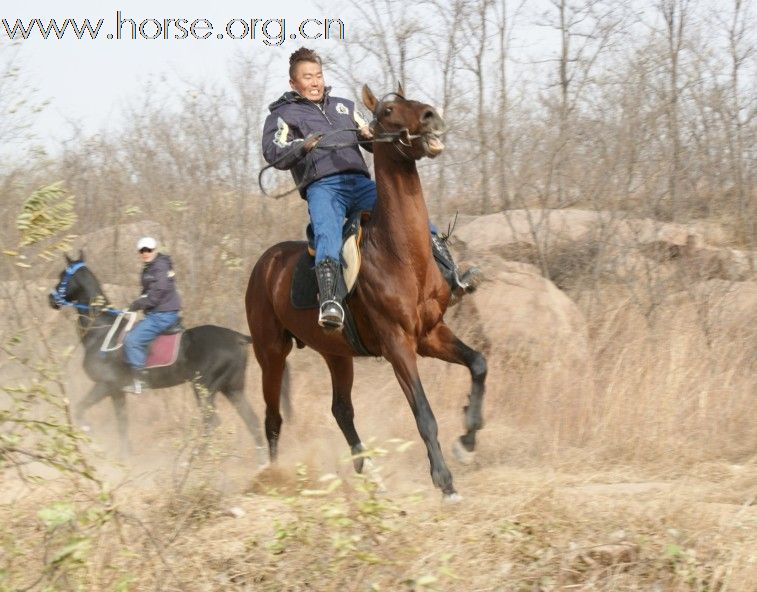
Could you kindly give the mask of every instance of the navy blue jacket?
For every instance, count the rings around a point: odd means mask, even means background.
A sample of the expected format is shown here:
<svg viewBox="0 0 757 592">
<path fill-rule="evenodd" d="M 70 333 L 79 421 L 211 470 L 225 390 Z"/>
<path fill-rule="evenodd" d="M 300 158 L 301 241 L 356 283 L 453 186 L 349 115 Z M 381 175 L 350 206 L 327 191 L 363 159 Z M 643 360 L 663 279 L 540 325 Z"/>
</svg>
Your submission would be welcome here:
<svg viewBox="0 0 757 592">
<path fill-rule="evenodd" d="M 290 170 L 295 182 L 299 187 L 300 195 L 305 198 L 305 189 L 311 182 L 329 175 L 351 172 L 371 176 L 357 144 L 358 134 L 354 131 L 338 131 L 364 127 L 366 122 L 356 110 L 353 102 L 343 98 L 329 96 L 330 87 L 326 87 L 322 103 L 315 103 L 292 91 L 285 93 L 269 106 L 270 113 L 265 121 L 262 142 L 263 155 L 268 163 L 281 170 Z M 304 140 L 309 134 L 318 132 L 329 134 L 316 149 L 306 154 L 303 147 Z M 354 145 L 331 150 L 320 146 L 350 143 Z"/>
<path fill-rule="evenodd" d="M 174 273 L 170 257 L 159 252 L 153 261 L 144 264 L 141 276 L 141 281 L 143 293 L 130 307 L 131 311 L 143 310 L 150 312 L 178 311 L 181 307 L 181 301 L 175 286 Z"/>
</svg>

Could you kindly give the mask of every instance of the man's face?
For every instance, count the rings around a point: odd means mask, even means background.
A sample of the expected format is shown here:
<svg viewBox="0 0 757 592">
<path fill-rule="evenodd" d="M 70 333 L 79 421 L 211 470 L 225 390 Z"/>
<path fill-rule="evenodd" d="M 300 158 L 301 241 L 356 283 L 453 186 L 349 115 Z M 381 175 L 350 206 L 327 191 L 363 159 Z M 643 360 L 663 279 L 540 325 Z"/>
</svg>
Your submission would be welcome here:
<svg viewBox="0 0 757 592">
<path fill-rule="evenodd" d="M 144 248 L 139 251 L 140 258 L 144 263 L 148 263 L 154 260 L 157 255 L 157 251 Z"/>
<path fill-rule="evenodd" d="M 290 84 L 291 88 L 307 99 L 314 102 L 320 101 L 324 95 L 324 83 L 322 69 L 319 63 L 304 61 L 298 63 L 296 67 L 294 79 L 290 80 Z"/>
</svg>

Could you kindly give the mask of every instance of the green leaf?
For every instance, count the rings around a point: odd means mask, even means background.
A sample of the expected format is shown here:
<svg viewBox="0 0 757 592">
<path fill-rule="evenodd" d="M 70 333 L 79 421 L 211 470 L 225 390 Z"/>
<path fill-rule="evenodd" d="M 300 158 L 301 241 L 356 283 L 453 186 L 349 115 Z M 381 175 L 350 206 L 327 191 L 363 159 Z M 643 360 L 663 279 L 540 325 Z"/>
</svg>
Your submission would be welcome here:
<svg viewBox="0 0 757 592">
<path fill-rule="evenodd" d="M 82 561 L 84 558 L 91 545 L 91 542 L 89 538 L 79 538 L 77 539 L 72 539 L 72 542 L 71 542 L 60 549 L 51 557 L 50 562 L 54 564 L 59 563 L 67 559 L 71 559 L 75 561 Z"/>
<path fill-rule="evenodd" d="M 21 213 L 16 217 L 16 226 L 21 236 L 20 246 L 26 246 L 31 245 L 56 235 L 70 228 L 76 221 L 77 217 L 74 211 L 74 198 L 67 193 L 61 181 L 38 189 L 31 196 L 25 200 Z"/>
<path fill-rule="evenodd" d="M 664 552 L 666 557 L 671 558 L 675 558 L 679 557 L 683 554 L 683 550 L 679 545 L 675 544 L 668 544 L 666 547 Z"/>
<path fill-rule="evenodd" d="M 416 585 L 420 587 L 426 587 L 431 585 L 437 582 L 437 577 L 430 575 L 422 576 L 416 580 Z"/>
<path fill-rule="evenodd" d="M 72 504 L 63 502 L 58 502 L 46 507 L 38 511 L 37 515 L 45 524 L 48 529 L 53 529 L 74 520 L 76 516 L 75 510 Z"/>
</svg>

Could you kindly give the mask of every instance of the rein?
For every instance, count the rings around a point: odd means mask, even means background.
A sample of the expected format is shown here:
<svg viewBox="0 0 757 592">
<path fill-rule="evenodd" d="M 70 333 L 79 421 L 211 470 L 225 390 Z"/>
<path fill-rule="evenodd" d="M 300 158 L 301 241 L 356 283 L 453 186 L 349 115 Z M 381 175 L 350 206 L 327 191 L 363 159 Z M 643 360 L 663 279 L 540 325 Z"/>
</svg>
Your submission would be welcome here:
<svg viewBox="0 0 757 592">
<path fill-rule="evenodd" d="M 377 142 L 391 143 L 406 160 L 414 160 L 414 158 L 406 154 L 399 146 L 411 147 L 413 140 L 422 137 L 422 134 L 410 134 L 407 128 L 392 132 L 386 130 L 370 139 L 363 140 L 359 139 L 351 142 L 322 145 L 321 141 L 329 136 L 346 131 L 353 132 L 358 132 L 360 128 L 345 128 L 347 129 L 334 130 L 323 134 L 320 141 L 314 146 L 313 150 L 320 149 L 331 150 Z M 262 168 L 258 176 L 258 184 L 264 196 L 276 199 L 280 199 L 300 189 L 305 181 L 296 185 L 291 189 L 285 192 L 273 195 L 268 194 L 263 186 L 262 179 L 264 173 L 286 158 L 288 153 L 272 163 Z M 373 114 L 373 119 L 368 126 L 372 131 L 378 126 L 384 127 L 378 120 L 378 114 L 382 112 L 385 100 L 389 97 L 395 96 L 401 98 L 397 93 L 386 93 L 379 101 Z M 302 177 L 307 180 L 307 175 L 313 165 L 312 160 L 308 160 Z"/>
<path fill-rule="evenodd" d="M 402 133 L 402 131 L 383 134 L 372 139 L 358 139 L 354 141 L 335 144 L 328 144 L 324 145 L 321 143 L 323 139 L 333 135 L 347 131 L 352 132 L 358 132 L 360 128 L 344 128 L 346 129 L 333 130 L 324 134 L 319 142 L 315 145 L 313 149 L 332 150 L 359 145 L 368 144 L 375 142 L 394 142 Z M 301 188 L 304 182 L 299 183 L 291 189 L 279 194 L 271 195 L 265 190 L 262 181 L 263 174 L 287 157 L 289 155 L 286 154 L 269 165 L 262 168 L 258 176 L 258 181 L 259 187 L 264 196 L 274 199 L 280 199 L 287 196 Z M 302 176 L 306 179 L 308 173 L 313 165 L 312 160 L 308 160 Z M 408 133 L 408 138 L 412 138 Z"/>
</svg>

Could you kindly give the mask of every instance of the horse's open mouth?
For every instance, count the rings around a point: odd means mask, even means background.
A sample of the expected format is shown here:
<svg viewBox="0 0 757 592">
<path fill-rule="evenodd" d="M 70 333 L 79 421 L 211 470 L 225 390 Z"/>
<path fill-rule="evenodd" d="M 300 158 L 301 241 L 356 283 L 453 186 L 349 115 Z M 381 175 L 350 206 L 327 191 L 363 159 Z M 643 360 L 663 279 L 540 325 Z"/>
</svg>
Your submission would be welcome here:
<svg viewBox="0 0 757 592">
<path fill-rule="evenodd" d="M 429 133 L 424 135 L 423 140 L 425 150 L 427 155 L 431 158 L 435 157 L 443 151 L 445 147 L 439 136 L 434 133 Z"/>
</svg>

